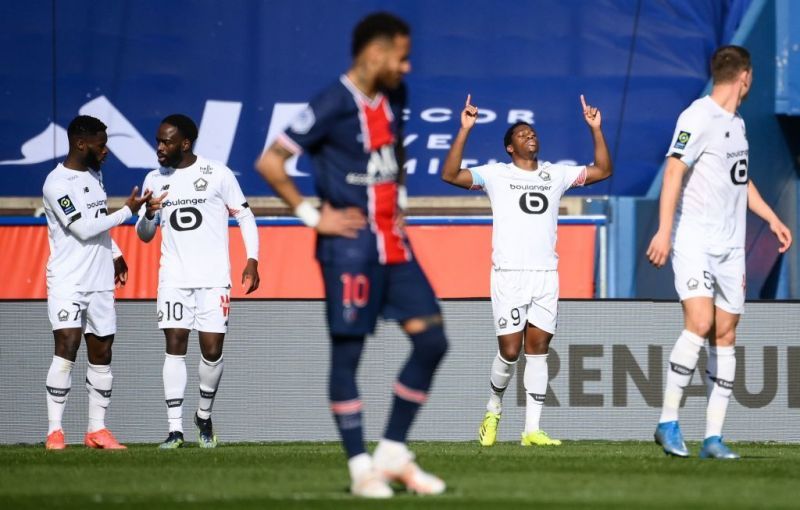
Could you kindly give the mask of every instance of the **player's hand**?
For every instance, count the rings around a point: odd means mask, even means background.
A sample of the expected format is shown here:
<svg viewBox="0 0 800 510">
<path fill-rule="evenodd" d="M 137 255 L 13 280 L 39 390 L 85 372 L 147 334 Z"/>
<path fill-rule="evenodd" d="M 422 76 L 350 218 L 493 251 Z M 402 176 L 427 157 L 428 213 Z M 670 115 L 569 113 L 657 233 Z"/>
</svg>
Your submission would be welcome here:
<svg viewBox="0 0 800 510">
<path fill-rule="evenodd" d="M 158 197 L 151 197 L 151 199 L 146 202 L 146 210 L 145 214 L 146 218 L 151 220 L 155 217 L 156 212 L 162 209 L 162 202 L 166 197 L 168 193 L 166 190 L 163 194 Z M 145 190 L 146 194 L 149 190 Z"/>
<path fill-rule="evenodd" d="M 404 212 L 400 211 L 399 210 L 395 218 L 394 225 L 396 230 L 402 231 L 405 229 L 406 225 L 406 217 Z"/>
<path fill-rule="evenodd" d="M 601 113 L 599 109 L 586 103 L 585 98 L 583 94 L 581 94 L 580 97 L 584 118 L 586 122 L 589 127 L 594 128 L 599 128 L 601 125 Z"/>
<path fill-rule="evenodd" d="M 471 104 L 471 94 L 468 94 L 465 104 L 465 106 L 461 114 L 461 124 L 463 129 L 470 130 L 475 124 L 477 120 L 478 114 L 478 108 Z"/>
<path fill-rule="evenodd" d="M 361 210 L 356 207 L 349 207 L 341 209 L 333 208 L 329 203 L 325 202 L 320 212 L 320 220 L 316 227 L 316 231 L 322 235 L 339 236 L 350 238 L 356 238 L 359 231 L 366 227 L 366 218 Z"/>
<path fill-rule="evenodd" d="M 776 219 L 771 223 L 769 225 L 770 229 L 776 236 L 780 244 L 778 249 L 779 253 L 785 253 L 790 247 L 792 243 L 792 238 L 791 231 L 781 221 Z"/>
<path fill-rule="evenodd" d="M 258 289 L 260 282 L 260 278 L 258 272 L 258 262 L 253 259 L 248 259 L 242 274 L 242 287 L 246 294 L 249 294 Z"/>
<path fill-rule="evenodd" d="M 660 268 L 664 266 L 671 249 L 671 235 L 669 232 L 665 233 L 658 231 L 651 241 L 646 253 L 649 260 L 656 268 Z"/>
<path fill-rule="evenodd" d="M 115 288 L 125 287 L 128 277 L 128 267 L 122 255 L 113 260 L 114 266 L 114 278 Z"/>
<path fill-rule="evenodd" d="M 139 190 L 138 186 L 133 188 L 133 189 L 130 195 L 124 204 L 129 207 L 133 215 L 137 215 L 142 205 L 151 199 L 152 195 L 152 190 L 147 190 L 140 196 L 138 196 Z"/>
</svg>

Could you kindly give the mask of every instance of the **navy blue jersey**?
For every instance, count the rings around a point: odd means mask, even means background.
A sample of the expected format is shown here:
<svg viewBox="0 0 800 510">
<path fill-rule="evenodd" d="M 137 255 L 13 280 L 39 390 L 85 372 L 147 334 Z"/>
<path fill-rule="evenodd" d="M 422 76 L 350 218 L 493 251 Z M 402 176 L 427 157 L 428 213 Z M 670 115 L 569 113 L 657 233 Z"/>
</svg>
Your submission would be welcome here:
<svg viewBox="0 0 800 510">
<path fill-rule="evenodd" d="M 322 263 L 375 262 L 382 264 L 396 264 L 410 261 L 413 257 L 405 233 L 395 222 L 398 216 L 397 183 L 401 162 L 395 151 L 401 150 L 402 112 L 406 102 L 403 90 L 390 96 L 379 93 L 373 99 L 362 94 L 346 76 L 342 75 L 339 80 L 321 92 L 278 138 L 277 142 L 294 154 L 306 152 L 311 156 L 314 166 L 315 187 L 319 198 L 337 208 L 353 206 L 360 208 L 368 219 L 368 228 L 362 230 L 356 239 L 333 236 L 318 236 L 317 257 Z"/>
</svg>

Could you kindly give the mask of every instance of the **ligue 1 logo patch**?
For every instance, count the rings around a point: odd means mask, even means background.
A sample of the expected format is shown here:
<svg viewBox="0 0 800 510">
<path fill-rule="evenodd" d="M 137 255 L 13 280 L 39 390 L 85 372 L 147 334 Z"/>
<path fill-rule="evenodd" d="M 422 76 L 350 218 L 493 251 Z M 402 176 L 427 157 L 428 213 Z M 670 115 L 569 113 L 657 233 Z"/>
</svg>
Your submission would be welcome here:
<svg viewBox="0 0 800 510">
<path fill-rule="evenodd" d="M 314 125 L 316 120 L 315 115 L 310 106 L 304 109 L 290 124 L 290 129 L 295 133 L 302 135 L 307 134 Z"/>
<path fill-rule="evenodd" d="M 691 136 L 689 132 L 684 131 L 680 131 L 679 136 L 678 134 L 676 142 L 673 148 L 680 149 L 684 149 L 689 141 Z"/>
<path fill-rule="evenodd" d="M 58 203 L 65 215 L 68 215 L 76 211 L 75 207 L 73 203 L 68 195 L 64 195 L 64 196 L 58 199 Z"/>
</svg>

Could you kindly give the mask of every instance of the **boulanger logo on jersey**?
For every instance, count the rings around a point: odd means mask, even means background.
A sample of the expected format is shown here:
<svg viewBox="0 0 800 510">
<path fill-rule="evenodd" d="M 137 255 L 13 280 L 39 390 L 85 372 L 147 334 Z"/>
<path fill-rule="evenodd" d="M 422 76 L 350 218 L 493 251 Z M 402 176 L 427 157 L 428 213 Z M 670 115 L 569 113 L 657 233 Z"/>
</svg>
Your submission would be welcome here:
<svg viewBox="0 0 800 510">
<path fill-rule="evenodd" d="M 528 214 L 541 214 L 546 211 L 549 205 L 549 202 L 547 198 L 544 194 L 536 192 L 528 192 L 521 195 L 519 200 L 519 204 L 522 211 Z"/>
</svg>

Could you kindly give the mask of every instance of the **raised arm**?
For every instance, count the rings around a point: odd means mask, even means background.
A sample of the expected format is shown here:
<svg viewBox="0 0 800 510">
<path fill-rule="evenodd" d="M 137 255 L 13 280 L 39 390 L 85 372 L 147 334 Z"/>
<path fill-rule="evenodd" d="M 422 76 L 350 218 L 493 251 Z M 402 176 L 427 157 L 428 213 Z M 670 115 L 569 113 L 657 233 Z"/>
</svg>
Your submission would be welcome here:
<svg viewBox="0 0 800 510">
<path fill-rule="evenodd" d="M 359 230 L 366 226 L 366 220 L 362 212 L 357 207 L 350 207 L 343 209 L 335 209 L 325 202 L 320 213 L 309 201 L 304 200 L 294 182 L 285 170 L 286 161 L 294 154 L 275 141 L 262 155 L 256 163 L 256 169 L 278 195 L 306 225 L 313 228 L 320 234 L 356 238 Z"/>
<path fill-rule="evenodd" d="M 590 184 L 601 181 L 611 176 L 613 170 L 613 166 L 610 155 L 601 127 L 602 120 L 600 109 L 587 104 L 583 94 L 580 97 L 584 118 L 591 131 L 594 147 L 594 163 L 586 167 L 587 172 L 585 184 Z"/>
<path fill-rule="evenodd" d="M 139 198 L 138 195 L 139 188 L 135 186 L 132 192 L 121 209 L 109 215 L 102 215 L 96 218 L 90 217 L 82 217 L 69 224 L 68 228 L 75 236 L 84 241 L 96 236 L 122 223 L 138 212 L 143 203 L 147 201 L 151 196 L 151 192 L 147 192 Z"/>
<path fill-rule="evenodd" d="M 463 159 L 463 152 L 469 134 L 477 119 L 478 108 L 471 104 L 471 95 L 468 94 L 464 108 L 461 114 L 461 126 L 453 142 L 443 165 L 441 177 L 443 181 L 456 186 L 468 189 L 472 188 L 473 182 L 471 171 L 460 167 Z"/>
<path fill-rule="evenodd" d="M 650 244 L 646 253 L 649 260 L 653 265 L 659 268 L 665 264 L 671 248 L 671 238 L 674 221 L 674 217 L 680 193 L 683 177 L 688 169 L 687 165 L 675 157 L 668 157 L 664 174 L 659 206 L 659 227 Z"/>
<path fill-rule="evenodd" d="M 779 218 L 769 205 L 763 199 L 751 178 L 748 183 L 748 208 L 755 214 L 768 223 L 770 229 L 777 238 L 780 245 L 778 249 L 780 253 L 786 252 L 792 244 L 792 237 L 791 232 Z"/>
</svg>

